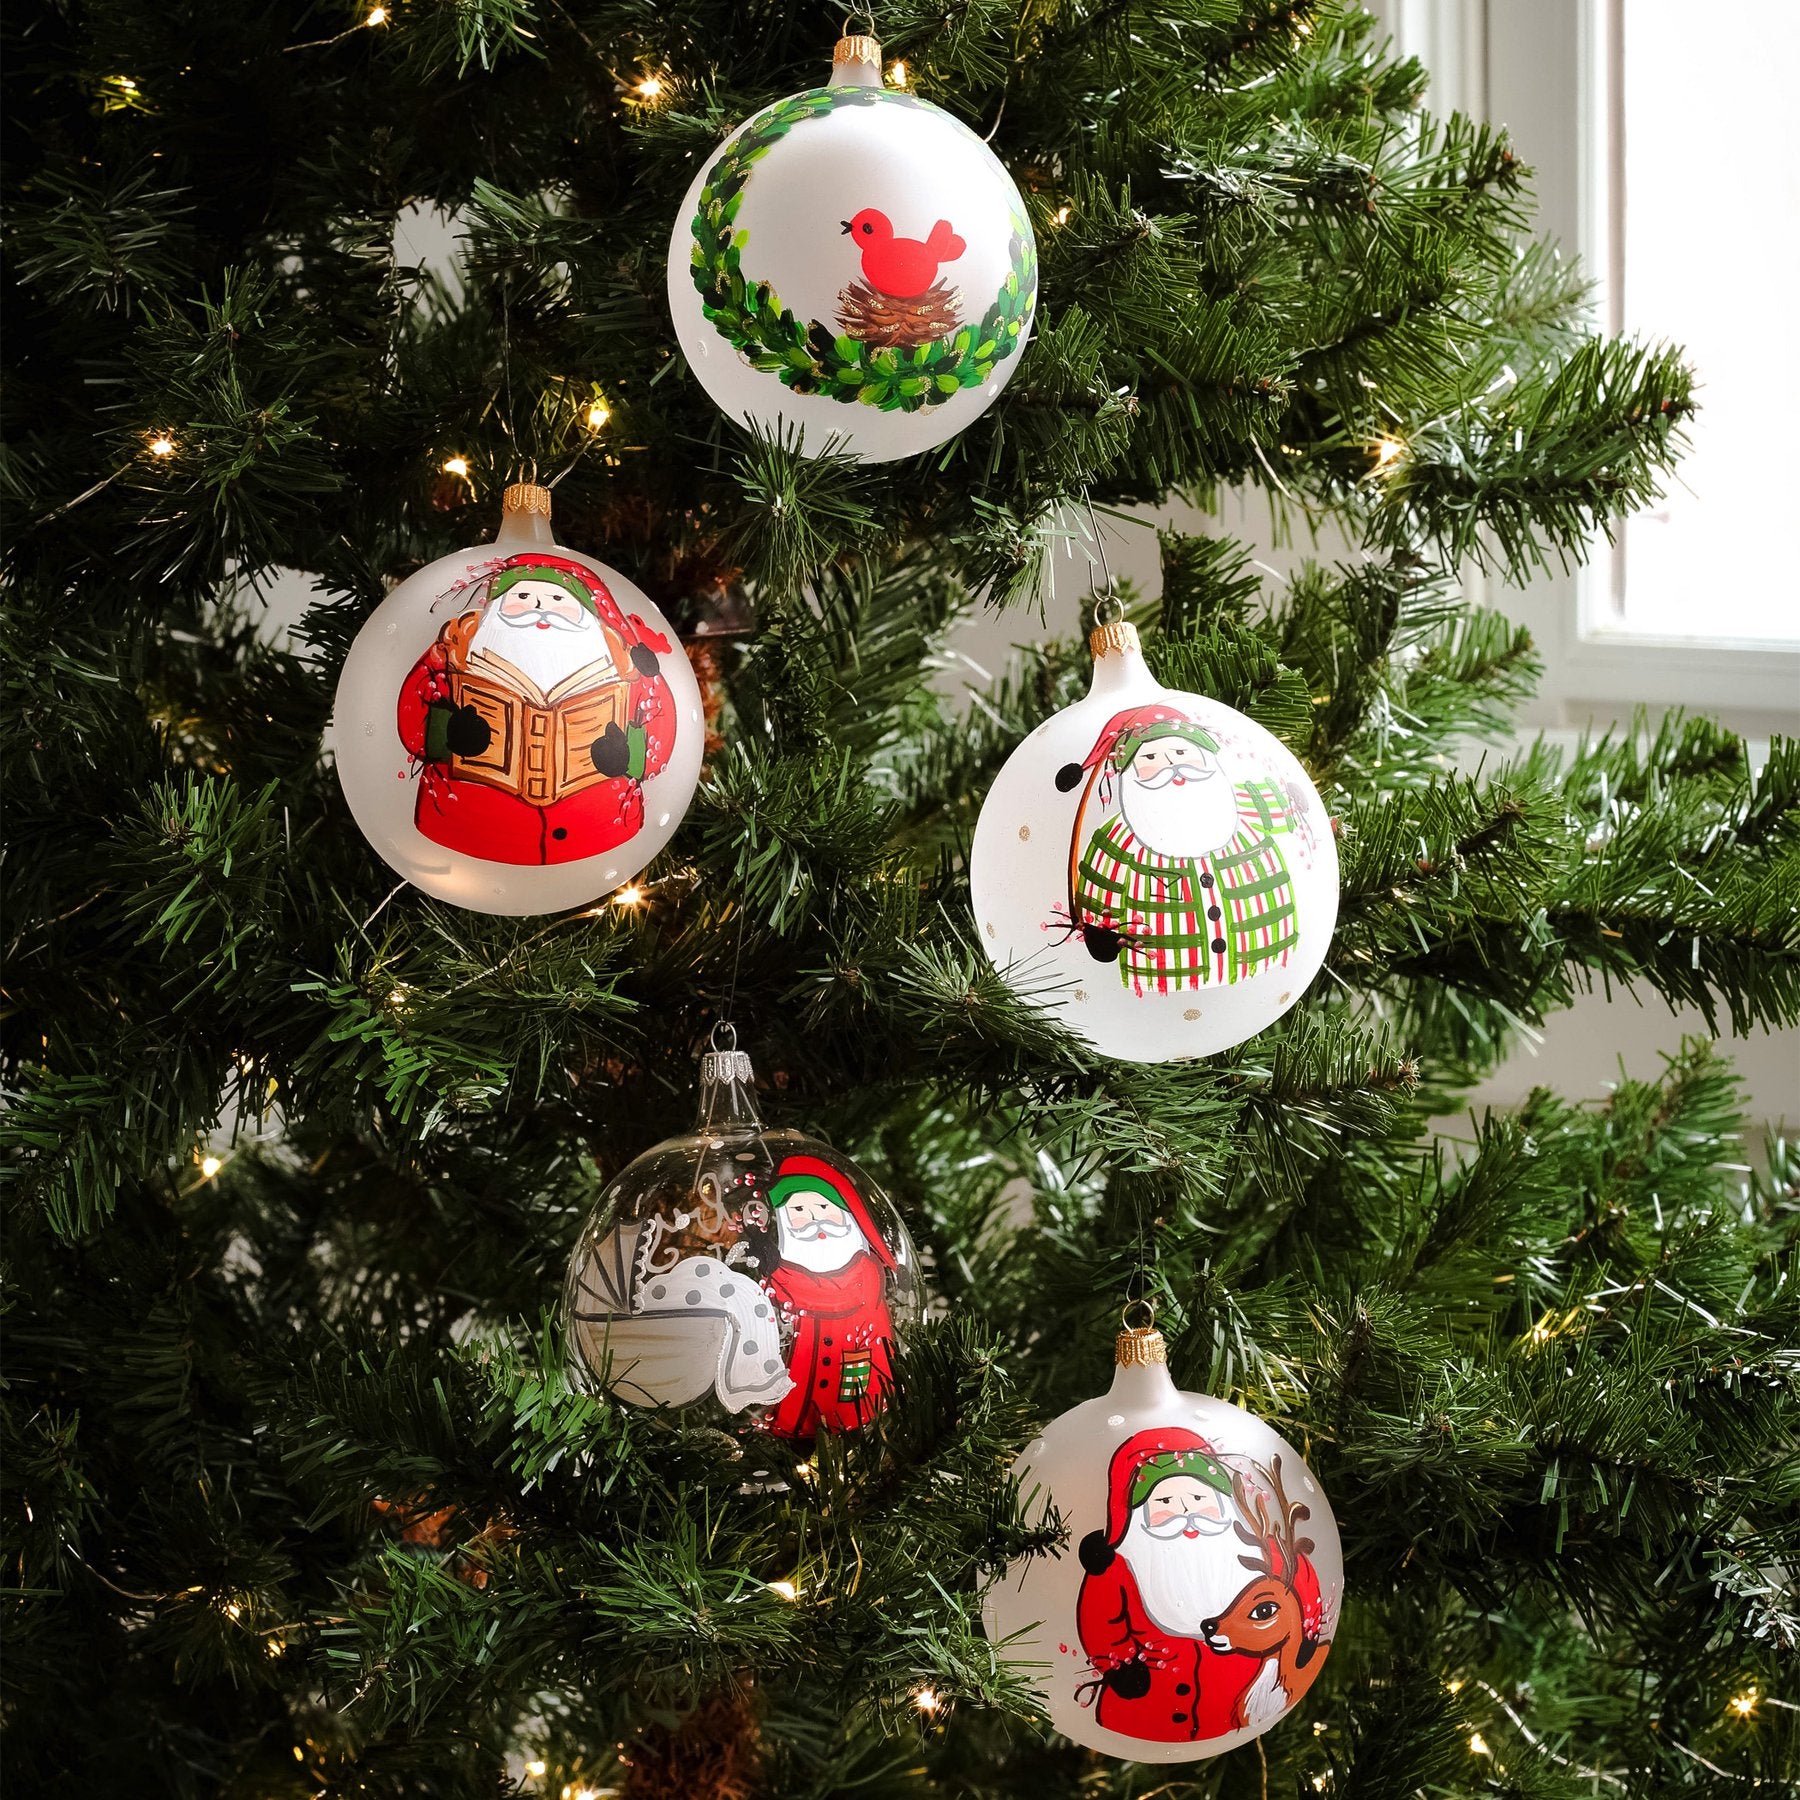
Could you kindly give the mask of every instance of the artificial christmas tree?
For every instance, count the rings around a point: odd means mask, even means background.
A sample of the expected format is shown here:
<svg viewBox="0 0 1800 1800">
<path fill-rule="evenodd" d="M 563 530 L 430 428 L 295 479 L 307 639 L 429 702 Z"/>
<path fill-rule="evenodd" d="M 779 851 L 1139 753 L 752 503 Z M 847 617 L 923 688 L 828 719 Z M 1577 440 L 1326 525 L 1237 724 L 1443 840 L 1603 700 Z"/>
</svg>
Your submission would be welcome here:
<svg viewBox="0 0 1800 1800">
<path fill-rule="evenodd" d="M 1706 1041 L 1593 1110 L 1544 1094 L 1441 1145 L 1429 1131 L 1521 1032 L 1591 982 L 1746 1033 L 1800 1015 L 1800 757 L 1685 718 L 1561 751 L 1505 741 L 1535 664 L 1524 634 L 1461 599 L 1469 566 L 1524 576 L 1657 492 L 1693 401 L 1677 352 L 1588 336 L 1578 277 L 1523 239 L 1527 171 L 1502 133 L 1422 111 L 1423 77 L 1351 9 L 1297 0 L 886 5 L 875 22 L 914 92 L 988 141 L 1028 206 L 1039 311 L 1003 393 L 933 451 L 871 466 L 722 414 L 676 349 L 665 254 L 685 194 L 720 141 L 773 97 L 814 87 L 843 16 L 814 6 L 435 0 L 245 9 L 72 0 L 8 15 L 6 1272 L 4 1752 L 15 1789 L 185 1795 L 875 1795 L 1776 1793 L 1796 1762 L 1794 1159 L 1745 1157 L 1730 1067 Z M 1051 550 L 1088 511 L 1243 487 L 1344 528 L 1354 551 L 1276 587 L 1225 537 L 1168 534 L 1159 598 L 1127 596 L 1156 682 L 1243 713 L 1298 758 L 1335 832 L 1342 892 L 1323 975 L 1267 1030 L 1204 1062 L 1108 1063 L 1011 988 L 977 944 L 967 873 L 976 811 L 1013 747 L 1082 692 L 1084 645 L 1041 641 L 965 707 L 931 682 L 958 623 L 990 607 L 1030 639 Z M 554 483 L 559 543 L 634 582 L 673 625 L 750 600 L 756 629 L 704 643 L 707 771 L 670 847 L 615 896 L 548 919 L 476 915 L 397 884 L 352 821 L 321 741 L 348 648 L 393 583 L 489 533 L 503 488 Z M 1047 1422 L 1099 1390 L 1123 1305 L 1156 1298 L 1175 1389 L 1239 1406 L 1298 1452 L 1337 1516 L 1344 1581 L 1327 1660 L 1272 1730 L 1165 1781 L 1052 1735 L 1027 1682 L 981 1633 L 982 1594 L 1010 1561 L 1073 1548 L 1005 1473 Z M 723 1017 L 754 1040 L 770 1126 L 806 1125 L 891 1195 L 919 1247 L 936 1313 L 893 1350 L 884 1408 L 855 1433 L 822 1432 L 762 1481 L 715 1422 L 586 1391 L 555 1316 L 570 1249 L 605 1182 L 692 1118 L 694 1056 Z M 397 225 L 436 208 L 463 233 L 452 277 L 397 255 Z M 316 584 L 293 639 L 267 626 L 262 595 L 283 568 Z M 881 211 L 919 245 L 951 212 Z"/>
</svg>

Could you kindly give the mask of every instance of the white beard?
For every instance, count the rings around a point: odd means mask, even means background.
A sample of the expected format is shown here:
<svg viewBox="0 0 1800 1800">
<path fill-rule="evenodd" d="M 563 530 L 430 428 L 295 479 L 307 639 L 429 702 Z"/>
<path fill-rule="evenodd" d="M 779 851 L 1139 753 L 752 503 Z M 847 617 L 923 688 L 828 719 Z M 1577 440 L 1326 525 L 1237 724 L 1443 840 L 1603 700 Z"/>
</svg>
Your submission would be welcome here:
<svg viewBox="0 0 1800 1800">
<path fill-rule="evenodd" d="M 1128 773 L 1122 778 L 1120 804 L 1123 817 L 1132 834 L 1151 851 L 1170 858 L 1193 859 L 1211 855 L 1222 849 L 1239 829 L 1238 801 L 1232 781 L 1221 769 L 1206 777 L 1170 780 L 1160 787 L 1147 787 Z"/>
<path fill-rule="evenodd" d="M 839 1271 L 867 1248 L 867 1241 L 855 1221 L 847 1216 L 842 1232 L 828 1232 L 823 1236 L 797 1237 L 779 1214 L 779 1254 L 782 1262 L 816 1273 L 824 1274 Z"/>
<path fill-rule="evenodd" d="M 1242 1542 L 1229 1526 L 1222 1533 L 1190 1540 L 1179 1536 L 1163 1541 L 1148 1534 L 1141 1507 L 1135 1511 L 1120 1551 L 1130 1568 L 1147 1611 L 1157 1626 L 1172 1636 L 1200 1638 L 1202 1622 L 1221 1616 L 1253 1577 L 1236 1559 Z"/>
<path fill-rule="evenodd" d="M 483 651 L 502 658 L 527 676 L 546 694 L 579 670 L 597 662 L 605 666 L 608 679 L 612 671 L 610 653 L 598 619 L 583 607 L 579 627 L 556 622 L 542 628 L 532 619 L 516 621 L 503 617 L 497 604 L 487 608 L 470 642 L 470 655 Z"/>
</svg>

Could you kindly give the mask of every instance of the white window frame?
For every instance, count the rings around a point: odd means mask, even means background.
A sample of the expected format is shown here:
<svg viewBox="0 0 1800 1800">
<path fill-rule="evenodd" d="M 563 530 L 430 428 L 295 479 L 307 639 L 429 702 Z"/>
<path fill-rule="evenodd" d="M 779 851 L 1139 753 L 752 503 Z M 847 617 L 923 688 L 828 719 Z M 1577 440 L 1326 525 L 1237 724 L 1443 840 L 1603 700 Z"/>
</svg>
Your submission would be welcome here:
<svg viewBox="0 0 1800 1800">
<path fill-rule="evenodd" d="M 1613 199 L 1623 144 L 1617 128 L 1618 34 L 1626 0 L 1366 0 L 1403 52 L 1418 56 L 1433 76 L 1429 103 L 1438 113 L 1455 109 L 1508 126 L 1523 161 L 1533 169 L 1538 206 L 1534 229 L 1577 253 L 1594 287 L 1598 323 L 1617 330 L 1622 234 Z M 1470 596 L 1494 605 L 1530 628 L 1545 660 L 1545 677 L 1528 723 L 1554 725 L 1627 720 L 1638 707 L 1684 706 L 1711 713 L 1749 736 L 1800 730 L 1800 649 L 1738 642 L 1659 638 L 1620 627 L 1617 596 L 1623 561 L 1603 539 L 1580 571 L 1546 574 L 1522 590 L 1474 579 Z"/>
</svg>

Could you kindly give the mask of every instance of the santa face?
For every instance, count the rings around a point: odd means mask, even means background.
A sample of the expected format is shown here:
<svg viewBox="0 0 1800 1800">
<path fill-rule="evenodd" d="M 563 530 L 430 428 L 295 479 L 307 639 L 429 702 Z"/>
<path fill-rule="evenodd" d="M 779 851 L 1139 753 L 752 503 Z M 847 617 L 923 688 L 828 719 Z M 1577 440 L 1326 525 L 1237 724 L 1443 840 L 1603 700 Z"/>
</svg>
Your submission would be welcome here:
<svg viewBox="0 0 1800 1800">
<path fill-rule="evenodd" d="M 1129 1566 L 1151 1620 L 1171 1636 L 1200 1637 L 1202 1624 L 1218 1619 L 1245 1585 L 1246 1575 L 1235 1554 L 1236 1538 L 1229 1532 L 1239 1516 L 1228 1495 L 1195 1478 L 1177 1475 L 1163 1480 L 1134 1512 L 1120 1551 Z"/>
<path fill-rule="evenodd" d="M 1232 783 L 1216 757 L 1185 737 L 1161 736 L 1142 743 L 1120 775 L 1121 812 L 1132 834 L 1152 851 L 1169 857 L 1194 858 L 1218 853 L 1235 835 L 1239 824 L 1237 799 Z"/>
<path fill-rule="evenodd" d="M 1165 1479 L 1154 1488 L 1141 1508 L 1146 1534 L 1161 1540 L 1215 1536 L 1229 1525 L 1227 1502 L 1221 1491 L 1194 1477 L 1176 1475 Z"/>
<path fill-rule="evenodd" d="M 595 684 L 615 677 L 610 651 L 597 616 L 558 583 L 545 580 L 524 580 L 512 586 L 487 608 L 470 643 L 471 653 L 486 651 L 504 659 L 547 691 L 582 669 L 597 665 Z"/>
<path fill-rule="evenodd" d="M 867 1247 L 862 1230 L 844 1208 L 820 1190 L 808 1189 L 791 1194 L 777 1211 L 780 1260 L 817 1273 L 830 1273 L 842 1268 Z"/>
</svg>

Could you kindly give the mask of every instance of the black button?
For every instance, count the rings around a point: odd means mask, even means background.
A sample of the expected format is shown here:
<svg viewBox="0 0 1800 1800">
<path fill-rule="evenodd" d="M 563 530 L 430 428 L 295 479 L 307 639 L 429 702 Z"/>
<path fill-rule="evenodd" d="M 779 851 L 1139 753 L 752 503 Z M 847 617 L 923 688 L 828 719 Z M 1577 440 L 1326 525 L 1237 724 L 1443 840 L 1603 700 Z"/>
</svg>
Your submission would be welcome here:
<svg viewBox="0 0 1800 1800">
<path fill-rule="evenodd" d="M 1222 937 L 1215 937 L 1212 941 L 1212 950 L 1216 953 L 1220 954 L 1224 953 L 1227 947 L 1226 940 Z"/>
<path fill-rule="evenodd" d="M 829 1386 L 829 1381 L 825 1378 L 821 1378 L 817 1384 L 819 1388 L 824 1389 Z"/>
<path fill-rule="evenodd" d="M 563 840 L 567 838 L 568 834 L 567 828 L 557 827 L 552 830 L 551 835 L 556 840 Z"/>
<path fill-rule="evenodd" d="M 829 1336 L 825 1336 L 823 1339 L 823 1344 L 828 1347 L 832 1346 L 834 1340 Z"/>
<path fill-rule="evenodd" d="M 1199 876 L 1200 884 L 1203 888 L 1210 889 L 1214 887 L 1215 883 L 1213 875 L 1209 872 L 1204 872 Z"/>
<path fill-rule="evenodd" d="M 1190 1692 L 1190 1686 L 1186 1683 L 1177 1683 L 1175 1691 L 1178 1695 L 1185 1696 Z"/>
<path fill-rule="evenodd" d="M 1178 1712 L 1172 1715 L 1172 1721 L 1178 1724 L 1186 1723 L 1189 1715 L 1185 1712 Z"/>
<path fill-rule="evenodd" d="M 1207 917 L 1211 920 L 1216 922 L 1222 918 L 1222 910 L 1216 904 L 1207 908 Z"/>
</svg>

